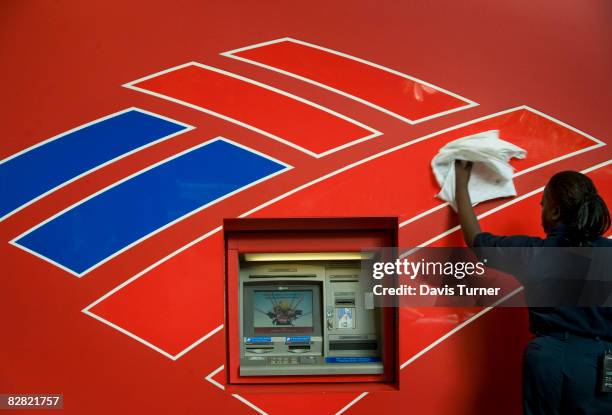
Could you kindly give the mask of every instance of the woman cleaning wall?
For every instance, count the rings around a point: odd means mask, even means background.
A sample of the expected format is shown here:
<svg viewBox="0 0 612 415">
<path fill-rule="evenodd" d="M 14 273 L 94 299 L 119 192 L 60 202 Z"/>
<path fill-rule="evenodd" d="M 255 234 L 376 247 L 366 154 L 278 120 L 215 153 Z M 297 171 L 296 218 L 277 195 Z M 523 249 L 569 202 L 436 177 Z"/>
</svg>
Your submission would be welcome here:
<svg viewBox="0 0 612 415">
<path fill-rule="evenodd" d="M 524 354 L 523 377 L 523 406 L 525 414 L 612 414 L 612 392 L 602 392 L 602 360 L 612 348 L 612 309 L 605 307 L 533 307 L 529 307 L 530 329 L 535 336 L 528 345 Z M 612 241 L 602 236 L 610 228 L 610 215 L 606 205 L 591 180 L 581 173 L 566 171 L 555 174 L 549 181 L 544 190 L 541 203 L 542 226 L 546 234 L 545 238 L 522 236 L 499 236 L 482 231 L 473 210 L 468 187 L 472 163 L 455 161 L 456 187 L 456 204 L 464 239 L 467 245 L 473 247 L 555 247 L 572 246 L 601 248 L 612 247 Z"/>
</svg>

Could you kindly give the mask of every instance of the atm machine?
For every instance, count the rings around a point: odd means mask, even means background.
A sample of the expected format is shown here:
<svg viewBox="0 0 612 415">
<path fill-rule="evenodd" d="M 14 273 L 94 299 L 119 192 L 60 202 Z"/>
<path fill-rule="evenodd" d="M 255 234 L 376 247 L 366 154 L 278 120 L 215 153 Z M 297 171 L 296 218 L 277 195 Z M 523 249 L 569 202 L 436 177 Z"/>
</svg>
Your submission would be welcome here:
<svg viewBox="0 0 612 415">
<path fill-rule="evenodd" d="M 301 253 L 282 254 L 283 258 L 294 256 L 297 260 L 291 261 L 286 260 L 261 262 L 248 260 L 259 254 L 245 254 L 241 257 L 239 290 L 240 328 L 240 376 L 249 376 L 356 374 L 382 374 L 380 331 L 380 314 L 360 283 L 360 261 L 350 260 L 300 260 Z M 273 258 L 274 254 L 264 254 L 268 258 Z M 333 252 L 322 256 L 333 257 Z M 316 258 L 316 254 L 310 254 L 310 258 Z M 339 257 L 347 253 L 338 253 Z"/>
<path fill-rule="evenodd" d="M 371 218 L 245 218 L 224 220 L 225 268 L 226 279 L 225 296 L 225 331 L 227 356 L 224 364 L 228 390 L 242 393 L 292 390 L 293 384 L 300 384 L 301 389 L 323 387 L 327 390 L 394 390 L 398 388 L 398 339 L 399 321 L 396 307 L 375 307 L 370 287 L 372 275 L 362 275 L 362 269 L 369 269 L 363 261 L 379 248 L 397 245 L 398 218 L 375 217 Z"/>
</svg>

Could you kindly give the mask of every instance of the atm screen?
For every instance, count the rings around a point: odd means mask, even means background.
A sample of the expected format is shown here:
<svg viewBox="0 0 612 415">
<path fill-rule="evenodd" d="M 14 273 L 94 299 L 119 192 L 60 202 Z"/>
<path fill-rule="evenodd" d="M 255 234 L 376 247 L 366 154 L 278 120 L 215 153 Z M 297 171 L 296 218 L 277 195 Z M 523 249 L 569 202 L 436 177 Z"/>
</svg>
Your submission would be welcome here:
<svg viewBox="0 0 612 415">
<path fill-rule="evenodd" d="M 310 333 L 314 330 L 313 319 L 313 290 L 255 290 L 253 301 L 253 327 L 255 333 Z"/>
</svg>

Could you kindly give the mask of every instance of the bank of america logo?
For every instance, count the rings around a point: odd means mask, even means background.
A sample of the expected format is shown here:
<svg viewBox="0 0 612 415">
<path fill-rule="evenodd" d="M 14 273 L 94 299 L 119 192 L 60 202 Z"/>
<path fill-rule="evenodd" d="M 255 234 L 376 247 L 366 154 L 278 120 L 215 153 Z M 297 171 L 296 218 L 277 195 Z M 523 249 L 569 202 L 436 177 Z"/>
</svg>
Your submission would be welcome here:
<svg viewBox="0 0 612 415">
<path fill-rule="evenodd" d="M 206 114 L 245 129 L 261 138 L 260 146 L 247 145 L 229 134 L 208 138 L 109 185 L 59 211 L 13 238 L 10 243 L 74 277 L 84 277 L 118 257 L 128 257 L 133 248 L 195 215 L 208 215 L 210 207 L 239 197 L 246 190 L 293 173 L 297 175 L 329 157 L 357 152 L 361 143 L 384 139 L 402 127 L 409 138 L 412 126 L 477 106 L 472 100 L 396 70 L 344 52 L 286 37 L 220 53 L 225 57 L 268 72 L 273 79 L 290 78 L 295 84 L 320 91 L 348 105 L 327 106 L 264 82 L 203 63 L 191 62 L 169 68 L 155 68 L 155 72 L 122 85 L 126 88 Z M 243 212 L 240 216 L 289 214 L 293 216 L 399 214 L 408 245 L 444 243 L 457 229 L 441 219 L 424 234 L 419 224 L 444 213 L 447 206 L 436 201 L 427 169 L 430 158 L 447 141 L 476 132 L 494 129 L 513 133 L 505 138 L 530 151 L 530 157 L 517 166 L 516 177 L 536 173 L 539 168 L 605 145 L 601 141 L 527 106 L 518 106 L 427 134 L 363 157 L 346 157 L 347 163 L 332 168 Z M 215 264 L 222 215 L 217 212 L 198 238 L 160 258 L 153 258 L 148 266 L 84 308 L 82 312 L 175 361 L 223 329 L 223 282 L 202 279 L 202 273 L 223 279 Z M 3 196 L 0 200 L 0 220 L 26 213 L 28 207 L 87 175 L 159 143 L 196 133 L 200 127 L 140 108 L 131 107 L 81 125 L 0 161 Z M 307 161 L 295 167 L 285 160 L 284 152 L 268 152 L 266 144 L 274 142 L 298 153 Z M 375 125 L 349 113 L 356 105 L 379 121 Z M 207 377 L 208 381 L 223 388 L 222 365 Z M 412 197 L 397 196 L 399 187 L 412 190 Z M 155 331 L 142 322 L 143 317 L 155 322 Z M 207 304 L 207 315 L 192 313 Z M 179 299 L 180 308 L 163 303 Z M 160 324 L 156 321 L 178 321 L 182 324 Z M 555 143 L 542 141 L 555 136 Z"/>
<path fill-rule="evenodd" d="M 11 243 L 78 277 L 85 275 L 143 240 L 175 223 L 247 188 L 291 169 L 287 163 L 243 145 L 227 137 L 217 137 L 166 159 L 116 183 L 65 209 L 13 239 Z M 191 62 L 152 74 L 125 84 L 125 87 L 204 112 L 260 134 L 263 140 L 270 139 L 278 141 L 317 159 L 380 136 L 382 132 L 341 113 L 277 88 L 212 66 Z M 14 214 L 48 194 L 91 172 L 161 141 L 177 137 L 193 129 L 191 125 L 137 108 L 129 108 L 73 129 L 4 160 L 0 166 L 9 197 L 3 198 L 0 213 L 3 219 Z M 280 72 L 345 96 L 397 118 L 410 125 L 473 106 L 473 102 L 407 75 L 349 55 L 293 39 L 285 38 L 225 52 L 222 55 Z M 42 174 L 27 174 L 33 170 Z M 320 68 L 331 68 L 321 73 Z"/>
</svg>

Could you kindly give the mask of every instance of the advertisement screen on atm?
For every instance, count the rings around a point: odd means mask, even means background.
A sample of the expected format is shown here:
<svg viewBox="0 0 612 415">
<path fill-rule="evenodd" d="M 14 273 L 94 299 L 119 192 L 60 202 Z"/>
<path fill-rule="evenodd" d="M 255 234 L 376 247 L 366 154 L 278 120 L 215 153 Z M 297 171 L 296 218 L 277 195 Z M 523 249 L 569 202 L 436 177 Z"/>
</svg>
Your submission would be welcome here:
<svg viewBox="0 0 612 415">
<path fill-rule="evenodd" d="M 312 290 L 255 290 L 254 295 L 253 308 L 253 327 L 255 333 L 309 333 L 313 331 L 313 294 Z"/>
</svg>

